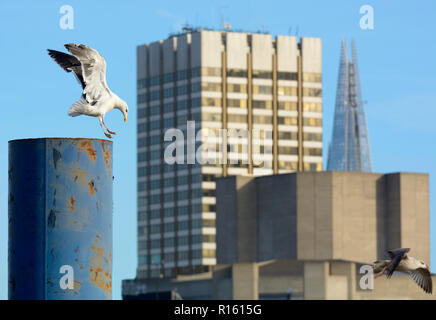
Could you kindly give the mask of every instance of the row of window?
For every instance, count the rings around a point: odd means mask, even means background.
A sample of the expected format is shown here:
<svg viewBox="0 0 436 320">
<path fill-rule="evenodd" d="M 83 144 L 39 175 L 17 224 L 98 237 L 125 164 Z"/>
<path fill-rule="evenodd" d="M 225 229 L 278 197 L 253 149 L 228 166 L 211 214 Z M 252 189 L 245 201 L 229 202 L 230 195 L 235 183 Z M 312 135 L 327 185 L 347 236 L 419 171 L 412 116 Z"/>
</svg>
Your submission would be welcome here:
<svg viewBox="0 0 436 320">
<path fill-rule="evenodd" d="M 214 67 L 196 67 L 191 69 L 191 77 L 194 78 L 202 76 L 207 76 L 222 77 L 222 69 Z M 181 70 L 176 73 L 177 77 L 176 78 L 174 73 L 168 73 L 163 75 L 163 83 L 167 83 L 174 82 L 176 79 L 180 81 L 188 78 L 188 70 Z M 248 78 L 248 71 L 245 69 L 226 69 L 226 77 Z M 296 81 L 298 78 L 298 72 L 287 72 L 277 71 L 277 80 L 291 80 Z M 303 81 L 308 82 L 322 82 L 322 77 L 321 73 L 311 73 L 303 72 Z M 273 75 L 272 71 L 258 70 L 252 70 L 252 78 L 267 79 L 272 79 Z M 160 76 L 158 75 L 150 78 L 150 86 L 160 85 Z M 137 88 L 140 89 L 146 88 L 147 82 L 145 78 L 137 80 Z"/>
<path fill-rule="evenodd" d="M 168 263 L 173 262 L 176 256 L 179 261 L 187 260 L 189 259 L 189 255 L 188 251 L 175 251 L 177 252 L 165 253 L 161 262 L 161 255 L 152 255 L 150 260 L 151 264 L 157 264 Z M 190 253 L 193 260 L 204 258 L 215 258 L 216 254 L 215 250 L 209 249 L 205 249 L 201 250 L 194 250 Z M 178 268 L 177 272 L 174 268 L 170 268 L 168 269 L 164 269 L 164 276 L 172 276 L 178 274 L 182 274 L 181 270 L 184 268 Z M 149 256 L 145 255 L 140 255 L 138 261 L 139 265 L 147 265 Z M 160 270 L 151 270 L 151 277 L 157 277 L 161 276 L 162 271 Z M 192 273 L 191 269 L 189 273 Z"/>
<path fill-rule="evenodd" d="M 197 82 L 191 84 L 191 92 L 194 93 L 202 91 L 213 92 L 222 92 L 222 87 L 221 83 Z M 282 86 L 278 86 L 277 91 L 277 96 L 297 96 L 297 87 Z M 266 85 L 252 85 L 252 94 L 262 94 L 273 95 L 273 87 Z M 246 84 L 231 84 L 227 84 L 227 92 L 232 93 L 248 93 Z M 321 97 L 323 91 L 319 88 L 307 88 L 303 87 L 303 96 Z M 160 90 L 152 90 L 149 95 L 150 101 L 153 101 L 161 99 Z M 169 98 L 174 96 L 174 87 L 163 89 L 163 98 Z M 177 94 L 180 95 L 188 94 L 188 85 L 177 86 Z M 138 94 L 137 100 L 139 104 L 146 102 L 146 93 Z"/>
</svg>

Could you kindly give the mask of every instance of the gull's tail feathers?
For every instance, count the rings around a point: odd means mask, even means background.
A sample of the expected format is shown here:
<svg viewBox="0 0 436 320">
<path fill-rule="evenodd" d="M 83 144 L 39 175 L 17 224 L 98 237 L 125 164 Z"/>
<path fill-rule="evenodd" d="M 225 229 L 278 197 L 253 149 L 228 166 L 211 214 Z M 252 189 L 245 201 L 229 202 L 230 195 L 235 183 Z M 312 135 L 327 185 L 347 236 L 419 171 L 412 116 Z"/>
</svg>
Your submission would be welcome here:
<svg viewBox="0 0 436 320">
<path fill-rule="evenodd" d="M 87 110 L 89 105 L 87 101 L 82 97 L 77 101 L 69 108 L 68 113 L 69 116 L 75 117 L 86 113 Z"/>
</svg>

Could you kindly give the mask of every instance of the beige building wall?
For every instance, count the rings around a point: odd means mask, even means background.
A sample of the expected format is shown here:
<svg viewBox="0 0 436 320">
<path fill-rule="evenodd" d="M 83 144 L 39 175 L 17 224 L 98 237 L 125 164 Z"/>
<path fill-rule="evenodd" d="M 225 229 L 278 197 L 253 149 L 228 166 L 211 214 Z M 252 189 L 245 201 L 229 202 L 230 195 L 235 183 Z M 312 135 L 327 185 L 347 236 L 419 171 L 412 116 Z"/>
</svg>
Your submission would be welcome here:
<svg viewBox="0 0 436 320">
<path fill-rule="evenodd" d="M 277 36 L 276 40 L 277 52 L 277 70 L 279 71 L 294 72 L 298 72 L 297 57 L 299 54 L 297 39 L 296 37 L 284 36 Z"/>
</svg>

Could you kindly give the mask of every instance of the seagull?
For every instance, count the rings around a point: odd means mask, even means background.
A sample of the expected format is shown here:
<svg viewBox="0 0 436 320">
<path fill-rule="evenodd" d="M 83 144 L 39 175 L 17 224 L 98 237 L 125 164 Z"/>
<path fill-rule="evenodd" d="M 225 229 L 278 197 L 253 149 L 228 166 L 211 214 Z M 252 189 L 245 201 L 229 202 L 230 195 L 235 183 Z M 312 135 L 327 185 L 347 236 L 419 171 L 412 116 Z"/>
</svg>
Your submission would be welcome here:
<svg viewBox="0 0 436 320">
<path fill-rule="evenodd" d="M 75 117 L 81 115 L 87 115 L 99 118 L 100 125 L 105 135 L 109 138 L 116 134 L 108 128 L 104 121 L 104 117 L 107 112 L 114 109 L 118 109 L 124 114 L 124 122 L 127 122 L 128 104 L 109 89 L 106 82 L 106 63 L 103 57 L 93 48 L 80 44 L 65 44 L 65 47 L 72 55 L 66 53 L 48 49 L 48 53 L 52 59 L 62 67 L 65 71 L 73 73 L 82 87 L 82 97 L 72 105 L 68 111 L 68 115 Z"/>
<path fill-rule="evenodd" d="M 403 272 L 407 272 L 416 283 L 427 293 L 432 294 L 432 280 L 429 268 L 424 262 L 408 255 L 410 248 L 400 248 L 387 251 L 390 259 L 379 261 L 375 261 L 373 265 L 373 269 L 376 274 L 373 278 L 377 278 L 381 276 L 386 272 L 387 278 L 390 278 L 395 271 Z"/>
</svg>

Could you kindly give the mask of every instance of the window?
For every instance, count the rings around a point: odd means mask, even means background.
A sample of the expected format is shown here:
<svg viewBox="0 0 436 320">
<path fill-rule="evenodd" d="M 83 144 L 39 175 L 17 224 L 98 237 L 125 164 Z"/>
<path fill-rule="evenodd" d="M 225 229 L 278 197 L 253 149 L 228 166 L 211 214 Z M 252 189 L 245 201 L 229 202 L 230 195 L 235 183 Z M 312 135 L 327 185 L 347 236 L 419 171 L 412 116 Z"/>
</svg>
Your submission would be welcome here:
<svg viewBox="0 0 436 320">
<path fill-rule="evenodd" d="M 216 227 L 216 220 L 206 219 L 204 219 L 203 222 L 203 227 Z"/>
<path fill-rule="evenodd" d="M 283 140 L 298 140 L 298 133 L 296 132 L 287 132 L 279 131 L 278 134 L 278 139 Z"/>
<path fill-rule="evenodd" d="M 320 118 L 303 118 L 303 125 L 306 126 L 322 126 L 322 119 Z"/>
<path fill-rule="evenodd" d="M 322 156 L 322 149 L 316 148 L 304 148 L 303 153 L 304 155 L 313 156 Z"/>
<path fill-rule="evenodd" d="M 247 122 L 247 115 L 232 114 L 228 114 L 228 116 L 227 121 L 230 122 L 243 123 Z"/>
<path fill-rule="evenodd" d="M 319 88 L 303 88 L 303 96 L 320 97 L 322 96 L 322 90 Z"/>
<path fill-rule="evenodd" d="M 227 69 L 227 77 L 239 77 L 246 78 L 247 76 L 248 75 L 247 70 L 239 69 Z"/>
<path fill-rule="evenodd" d="M 139 109 L 138 110 L 138 118 L 145 118 L 146 116 L 146 110 L 145 108 L 141 108 Z"/>
<path fill-rule="evenodd" d="M 297 118 L 293 117 L 278 117 L 278 124 L 287 125 L 297 125 L 298 121 Z"/>
<path fill-rule="evenodd" d="M 138 133 L 140 133 L 145 132 L 147 129 L 147 124 L 145 123 L 142 123 L 138 124 L 138 129 L 137 127 Z"/>
<path fill-rule="evenodd" d="M 227 84 L 227 90 L 228 92 L 245 93 L 247 92 L 247 85 L 245 84 L 237 84 L 229 83 L 231 84 Z"/>
<path fill-rule="evenodd" d="M 211 67 L 203 67 L 201 70 L 201 75 L 204 76 L 212 76 L 221 77 L 222 70 L 221 68 Z"/>
<path fill-rule="evenodd" d="M 215 98 L 203 97 L 201 101 L 201 105 L 204 106 L 217 107 L 221 106 L 221 101 L 223 101 L 219 98 Z"/>
<path fill-rule="evenodd" d="M 139 182 L 138 185 L 138 191 L 145 191 L 146 189 L 146 182 Z"/>
<path fill-rule="evenodd" d="M 164 113 L 169 113 L 174 112 L 174 103 L 170 102 L 172 103 L 165 103 L 164 106 Z"/>
<path fill-rule="evenodd" d="M 272 124 L 272 116 L 260 115 L 253 115 L 253 121 L 254 123 L 263 124 Z"/>
<path fill-rule="evenodd" d="M 150 86 L 159 85 L 160 83 L 160 76 L 153 76 L 155 77 L 151 77 L 150 82 Z"/>
<path fill-rule="evenodd" d="M 221 84 L 219 83 L 214 83 L 202 82 L 201 85 L 201 90 L 204 91 L 220 92 L 221 90 Z"/>
<path fill-rule="evenodd" d="M 221 120 L 221 113 L 211 113 L 203 112 L 202 115 L 202 121 L 211 121 L 220 122 Z"/>
<path fill-rule="evenodd" d="M 160 90 L 154 90 L 156 91 L 151 91 L 150 94 L 150 101 L 152 101 L 160 99 Z"/>
<path fill-rule="evenodd" d="M 164 241 L 164 246 L 167 247 L 174 247 L 174 238 L 172 237 L 170 238 L 165 238 Z"/>
<path fill-rule="evenodd" d="M 188 85 L 181 85 L 177 87 L 177 95 L 184 95 L 188 93 Z M 195 83 L 191 85 L 192 91 L 193 92 L 199 91 L 199 83 Z M 198 84 L 198 88 L 196 87 Z"/>
<path fill-rule="evenodd" d="M 243 99 L 227 99 L 227 107 L 242 108 L 247 108 L 247 100 Z"/>
<path fill-rule="evenodd" d="M 138 79 L 137 82 L 137 89 L 142 89 L 146 87 L 146 78 L 142 78 L 144 79 Z"/>
<path fill-rule="evenodd" d="M 215 235 L 205 234 L 203 234 L 203 242 L 210 242 L 214 243 L 216 240 L 216 239 Z"/>
<path fill-rule="evenodd" d="M 297 155 L 298 155 L 298 149 L 297 147 L 279 146 L 278 148 L 279 154 Z"/>
<path fill-rule="evenodd" d="M 180 70 L 182 71 L 178 71 L 177 74 L 177 80 L 183 80 L 187 79 L 188 74 L 187 70 Z"/>
<path fill-rule="evenodd" d="M 164 74 L 163 82 L 166 83 L 168 83 L 174 81 L 174 73 L 167 73 L 169 74 Z"/>
<path fill-rule="evenodd" d="M 145 103 L 146 101 L 146 94 L 144 93 L 145 94 L 141 94 L 137 96 L 137 102 L 138 104 Z"/>
<path fill-rule="evenodd" d="M 145 196 L 141 196 L 139 197 L 138 198 L 138 207 L 143 207 L 147 205 L 147 197 Z"/>
<path fill-rule="evenodd" d="M 322 112 L 322 104 L 320 103 L 316 103 L 304 102 L 303 105 L 303 111 L 308 112 Z"/>
<path fill-rule="evenodd" d="M 268 100 L 267 101 L 259 100 L 252 100 L 253 108 L 268 109 L 272 109 L 272 101 Z"/>
<path fill-rule="evenodd" d="M 172 193 L 165 193 L 164 196 L 164 201 L 166 202 L 170 202 L 174 201 L 174 193 L 170 192 Z"/>
<path fill-rule="evenodd" d="M 272 94 L 272 86 L 258 85 L 253 85 L 253 94 Z"/>
<path fill-rule="evenodd" d="M 298 164 L 297 166 L 297 162 L 291 162 L 283 161 L 279 161 L 278 165 L 279 169 L 290 170 L 297 170 Z"/>
<path fill-rule="evenodd" d="M 164 89 L 164 98 L 168 98 L 173 96 L 174 94 L 174 88 L 172 87 L 170 88 L 168 88 Z"/>
<path fill-rule="evenodd" d="M 269 71 L 253 70 L 252 73 L 252 78 L 268 79 L 272 79 L 272 73 L 273 72 Z"/>
<path fill-rule="evenodd" d="M 278 72 L 277 76 L 278 80 L 297 80 L 298 76 L 297 72 Z"/>
<path fill-rule="evenodd" d="M 158 164 L 159 165 L 150 166 L 150 174 L 159 174 L 160 172 L 160 165 Z"/>
<path fill-rule="evenodd" d="M 138 154 L 138 162 L 142 162 L 147 160 L 147 153 L 145 152 L 141 152 L 139 153 Z"/>
<path fill-rule="evenodd" d="M 303 133 L 303 140 L 308 141 L 322 141 L 322 134 L 320 133 Z"/>
<path fill-rule="evenodd" d="M 215 250 L 211 249 L 203 249 L 202 254 L 203 254 L 203 258 L 214 258 L 216 257 L 216 253 Z"/>
<path fill-rule="evenodd" d="M 279 86 L 278 89 L 278 95 L 281 96 L 297 96 L 297 87 L 291 87 Z"/>
<path fill-rule="evenodd" d="M 322 163 L 304 163 L 304 170 L 307 171 L 322 171 Z"/>
<path fill-rule="evenodd" d="M 303 73 L 303 81 L 308 82 L 322 82 L 322 77 L 321 73 Z"/>
<path fill-rule="evenodd" d="M 279 101 L 278 104 L 278 109 L 282 110 L 295 111 L 297 110 L 297 102 L 285 102 Z"/>
</svg>

